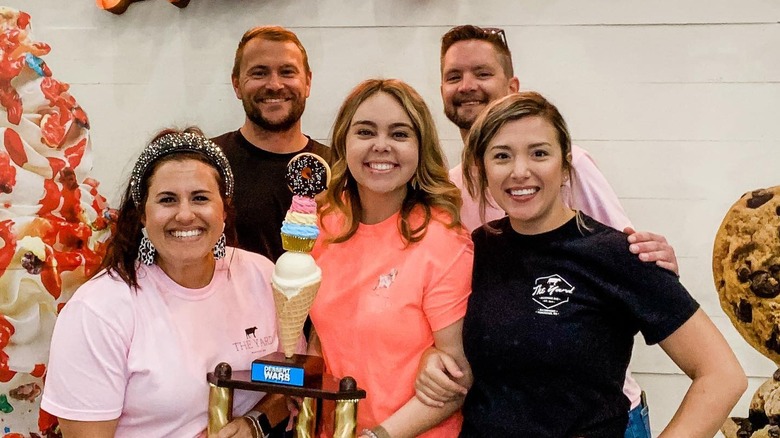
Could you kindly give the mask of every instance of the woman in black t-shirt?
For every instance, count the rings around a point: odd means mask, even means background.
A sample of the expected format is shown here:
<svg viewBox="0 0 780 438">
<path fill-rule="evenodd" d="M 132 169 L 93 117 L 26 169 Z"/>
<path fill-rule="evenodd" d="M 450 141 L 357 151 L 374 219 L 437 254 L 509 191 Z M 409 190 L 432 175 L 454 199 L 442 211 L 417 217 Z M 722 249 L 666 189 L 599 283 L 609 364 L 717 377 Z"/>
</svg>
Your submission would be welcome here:
<svg viewBox="0 0 780 438">
<path fill-rule="evenodd" d="M 475 379 L 463 406 L 464 422 L 461 437 L 527 436 L 540 437 L 624 437 L 629 403 L 621 391 L 636 332 L 641 332 L 648 344 L 659 343 L 669 356 L 693 381 L 677 412 L 661 436 L 713 437 L 746 387 L 746 376 L 724 338 L 671 272 L 643 262 L 629 252 L 625 235 L 565 206 L 560 188 L 571 175 L 571 144 L 567 127 L 557 108 L 535 92 L 513 94 L 491 104 L 476 121 L 468 137 L 464 155 L 464 177 L 469 192 L 485 207 L 488 190 L 497 205 L 506 211 L 508 216 L 474 231 L 475 254 L 472 291 L 464 321 L 464 347 Z M 417 381 L 418 398 L 433 405 L 466 391 L 446 378 L 460 372 L 445 354 L 432 350 Z"/>
</svg>

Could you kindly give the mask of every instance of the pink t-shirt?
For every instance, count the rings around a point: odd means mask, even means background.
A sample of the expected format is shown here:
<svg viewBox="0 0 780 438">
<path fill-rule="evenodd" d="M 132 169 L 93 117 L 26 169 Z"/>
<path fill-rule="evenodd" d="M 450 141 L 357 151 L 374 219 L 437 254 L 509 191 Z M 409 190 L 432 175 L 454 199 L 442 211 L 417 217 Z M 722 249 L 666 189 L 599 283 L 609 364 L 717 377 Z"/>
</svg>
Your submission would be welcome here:
<svg viewBox="0 0 780 438">
<path fill-rule="evenodd" d="M 623 209 L 617 196 L 586 150 L 572 144 L 572 183 L 567 182 L 562 189 L 565 202 L 574 209 L 580 210 L 598 221 L 621 231 L 632 224 Z M 463 204 L 461 211 L 461 220 L 467 230 L 471 231 L 482 226 L 483 222 L 480 219 L 478 201 L 469 195 L 464 184 L 461 163 L 449 171 L 450 180 L 462 191 Z M 496 205 L 488 193 L 491 202 L 486 207 L 485 218 L 488 222 L 505 216 L 505 212 Z"/>
<path fill-rule="evenodd" d="M 632 225 L 621 205 L 616 194 L 598 168 L 590 155 L 584 149 L 572 144 L 572 183 L 567 182 L 562 189 L 564 199 L 570 207 L 581 211 L 600 222 L 620 231 Z M 463 202 L 461 210 L 461 220 L 465 228 L 471 231 L 482 226 L 479 211 L 479 202 L 470 196 L 463 182 L 462 165 L 459 164 L 449 171 L 450 180 L 461 190 Z M 623 390 L 625 395 L 631 402 L 631 408 L 638 406 L 641 400 L 641 389 L 636 381 L 632 377 L 628 370 Z M 485 223 L 506 216 L 505 212 L 497 206 L 488 192 L 489 203 L 485 207 Z"/>
<path fill-rule="evenodd" d="M 359 226 L 355 235 L 345 242 L 337 244 L 323 244 L 319 241 L 314 255 L 323 272 L 322 284 L 311 311 L 311 318 L 321 342 L 327 370 L 336 377 L 353 376 L 360 387 L 366 390 L 367 398 L 360 402 L 358 410 L 358 429 L 374 427 L 394 413 L 414 396 L 414 381 L 422 353 L 434 343 L 433 333 L 463 319 L 470 290 L 474 246 L 463 229 L 450 229 L 437 220 L 431 220 L 425 236 L 421 241 L 405 247 L 398 228 L 399 215 L 395 214 L 379 224 Z M 462 419 L 458 412 L 420 437 L 454 437 L 458 435 Z M 331 215 L 324 218 L 322 239 L 338 231 L 342 218 Z M 419 223 L 420 216 L 414 214 L 411 223 Z"/>
<path fill-rule="evenodd" d="M 116 437 L 194 437 L 206 428 L 209 386 L 205 375 L 221 362 L 228 362 L 234 370 L 248 370 L 252 360 L 278 350 L 277 328 L 272 291 L 270 286 L 273 264 L 263 256 L 229 247 L 226 258 L 218 261 L 212 281 L 203 289 L 187 289 L 175 283 L 157 266 L 140 266 L 138 273 L 140 288 L 134 292 L 123 282 L 106 275 L 99 275 L 81 286 L 60 314 L 53 334 L 48 373 L 41 407 L 55 416 L 73 420 L 100 421 L 119 418 Z M 265 394 L 255 392 L 234 391 L 234 413 L 242 416 Z"/>
</svg>

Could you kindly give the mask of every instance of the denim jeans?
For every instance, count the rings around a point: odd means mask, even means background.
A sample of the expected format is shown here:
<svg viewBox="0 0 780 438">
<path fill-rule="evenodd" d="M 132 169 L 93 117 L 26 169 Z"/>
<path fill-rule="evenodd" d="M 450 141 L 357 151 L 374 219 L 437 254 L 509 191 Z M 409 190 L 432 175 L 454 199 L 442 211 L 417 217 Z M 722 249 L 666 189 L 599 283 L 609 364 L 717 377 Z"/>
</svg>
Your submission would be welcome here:
<svg viewBox="0 0 780 438">
<path fill-rule="evenodd" d="M 635 408 L 629 411 L 629 422 L 625 433 L 624 438 L 652 438 L 649 421 L 649 411 L 643 392 L 642 397 L 642 402 Z"/>
</svg>

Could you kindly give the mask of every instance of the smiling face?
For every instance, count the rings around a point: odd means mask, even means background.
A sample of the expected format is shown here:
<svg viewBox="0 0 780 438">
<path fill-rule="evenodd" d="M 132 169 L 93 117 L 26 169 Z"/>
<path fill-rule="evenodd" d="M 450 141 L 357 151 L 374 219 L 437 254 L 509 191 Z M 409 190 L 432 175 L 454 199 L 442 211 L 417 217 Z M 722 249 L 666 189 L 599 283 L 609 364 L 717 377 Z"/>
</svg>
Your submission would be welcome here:
<svg viewBox="0 0 780 438">
<path fill-rule="evenodd" d="M 544 118 L 537 116 L 530 116 L 505 123 L 488 144 L 483 157 L 488 187 L 497 204 L 506 212 L 515 231 L 524 234 L 537 234 L 553 230 L 562 225 L 572 217 L 573 213 L 564 203 L 561 194 L 561 187 L 568 176 L 562 151 L 555 128 Z"/>
<path fill-rule="evenodd" d="M 159 165 L 149 180 L 149 187 L 142 220 L 148 235 L 157 252 L 157 264 L 170 276 L 172 272 L 177 272 L 184 268 L 205 270 L 213 266 L 214 261 L 212 249 L 223 231 L 226 215 L 217 180 L 218 176 L 217 170 L 203 162 L 192 159 L 186 159 L 182 161 L 167 161 Z"/>
<path fill-rule="evenodd" d="M 519 83 L 516 77 L 508 78 L 505 73 L 499 61 L 499 55 L 495 48 L 487 41 L 475 40 L 464 40 L 453 44 L 447 51 L 442 60 L 442 70 L 441 93 L 446 116 L 462 130 L 469 130 L 477 117 L 489 102 L 518 91 Z"/>
<path fill-rule="evenodd" d="M 288 130 L 298 123 L 305 109 L 305 104 L 310 92 L 311 74 L 305 71 L 303 55 L 295 43 L 288 41 L 271 41 L 260 38 L 255 38 L 246 44 L 243 51 L 238 76 L 232 79 L 235 95 L 242 101 L 247 118 L 260 128 L 273 132 L 282 132 Z"/>
<path fill-rule="evenodd" d="M 365 99 L 358 107 L 349 126 L 346 139 L 346 161 L 350 173 L 357 183 L 361 202 L 364 208 L 372 205 L 396 205 L 400 208 L 407 191 L 407 184 L 415 173 L 419 160 L 419 146 L 416 133 L 411 119 L 399 102 L 388 93 L 378 92 Z"/>
</svg>

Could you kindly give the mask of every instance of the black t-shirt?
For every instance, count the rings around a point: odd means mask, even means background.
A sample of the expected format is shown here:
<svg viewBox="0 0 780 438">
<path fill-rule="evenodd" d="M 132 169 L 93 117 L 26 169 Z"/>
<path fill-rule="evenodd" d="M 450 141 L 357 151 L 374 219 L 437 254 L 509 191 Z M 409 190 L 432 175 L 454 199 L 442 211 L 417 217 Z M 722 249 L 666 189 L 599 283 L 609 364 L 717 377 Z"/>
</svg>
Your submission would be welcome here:
<svg viewBox="0 0 780 438">
<path fill-rule="evenodd" d="M 642 261 L 628 251 L 627 236 L 582 214 L 585 225 L 591 230 L 579 229 L 575 219 L 552 231 L 537 235 L 522 235 L 513 231 L 507 217 L 490 223 L 501 232 L 492 233 L 483 228 L 473 231 L 475 254 L 472 291 L 464 321 L 464 348 L 474 374 L 474 383 L 465 400 L 462 437 L 492 437 L 496 436 L 618 438 L 624 436 L 630 404 L 622 390 L 635 334 L 640 331 L 649 345 L 664 340 L 693 315 L 698 306 L 673 273 Z"/>
<path fill-rule="evenodd" d="M 233 131 L 212 139 L 225 152 L 234 174 L 235 182 L 234 203 L 236 211 L 236 219 L 237 247 L 263 255 L 275 262 L 284 251 L 281 241 L 280 230 L 286 213 L 292 203 L 292 193 L 286 184 L 285 177 L 288 162 L 297 154 L 303 152 L 312 152 L 330 162 L 331 158 L 330 148 L 310 139 L 304 148 L 298 152 L 281 154 L 269 152 L 254 146 L 246 140 L 240 131 Z"/>
</svg>

